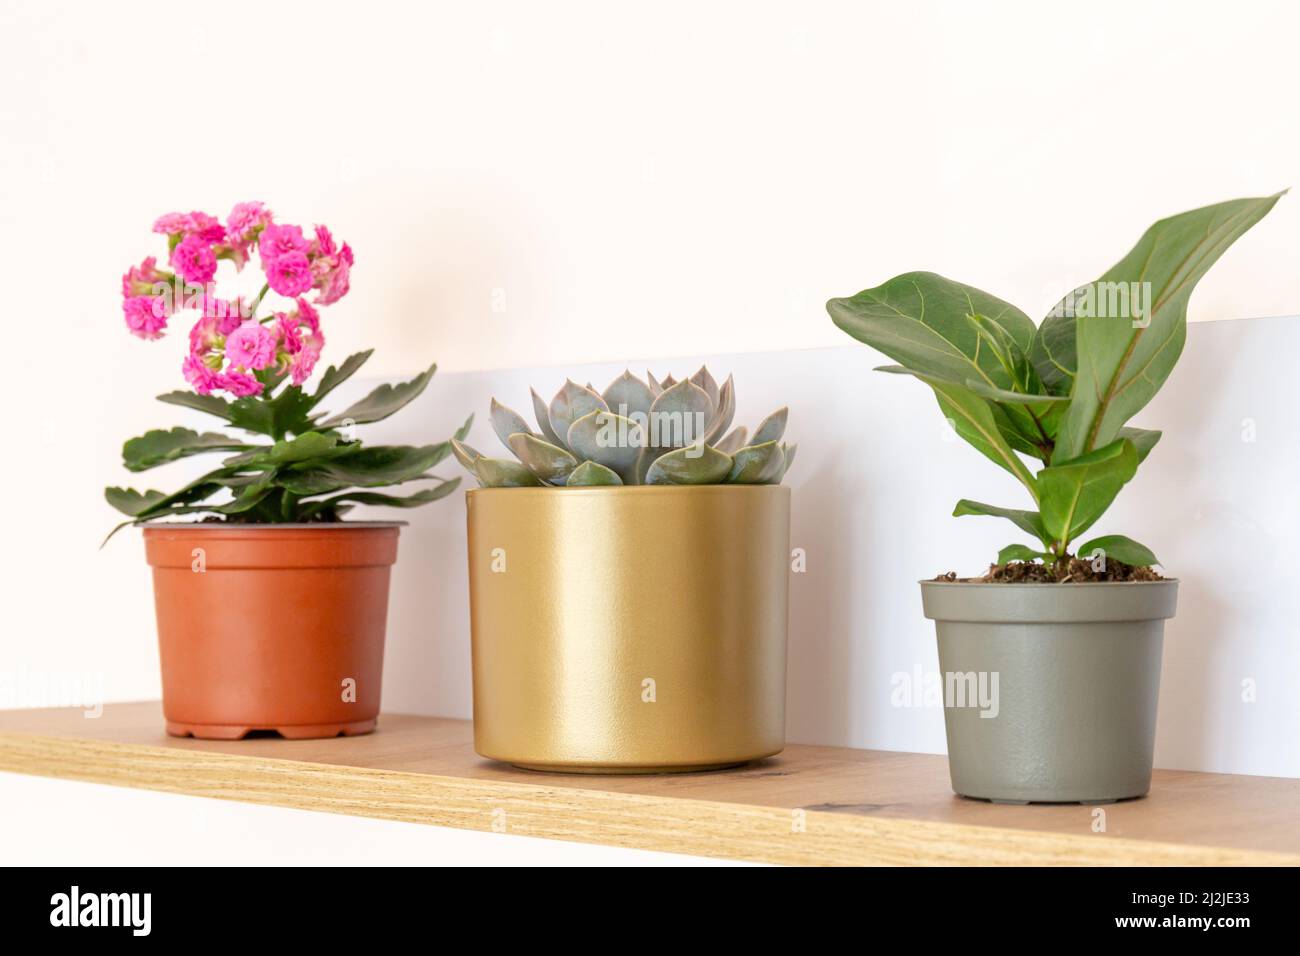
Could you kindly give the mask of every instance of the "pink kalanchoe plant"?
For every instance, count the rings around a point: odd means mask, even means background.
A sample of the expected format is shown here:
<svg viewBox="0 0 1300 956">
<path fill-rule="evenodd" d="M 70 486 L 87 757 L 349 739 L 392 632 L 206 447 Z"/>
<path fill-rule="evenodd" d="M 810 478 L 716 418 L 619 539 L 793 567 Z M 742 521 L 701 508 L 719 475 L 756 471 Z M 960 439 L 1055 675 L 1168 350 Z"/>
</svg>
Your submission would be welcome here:
<svg viewBox="0 0 1300 956">
<path fill-rule="evenodd" d="M 158 396 L 159 400 L 219 417 L 232 429 L 269 440 L 181 428 L 150 431 L 123 444 L 123 463 L 129 471 L 142 471 L 179 459 L 211 452 L 228 453 L 219 467 L 173 493 L 106 488 L 107 501 L 130 519 L 123 525 L 198 513 L 229 522 L 262 523 L 337 521 L 357 503 L 412 507 L 442 498 L 457 486 L 459 479 L 443 480 L 429 470 L 450 453 L 450 440 L 427 446 L 365 446 L 351 434 L 355 426 L 385 419 L 421 394 L 437 368 L 433 365 L 409 382 L 381 386 L 335 415 L 316 410 L 324 398 L 358 371 L 372 353 L 357 353 L 325 371 L 311 394 L 303 388 L 318 364 L 325 344 L 318 307 L 335 303 L 348 292 L 354 255 L 346 243 L 338 244 L 324 225 L 305 233 L 300 226 L 278 222 L 261 202 L 242 202 L 234 207 L 224 222 L 203 212 L 170 213 L 155 220 L 153 231 L 167 236 L 169 271 L 151 255 L 122 276 L 123 315 L 130 333 L 148 341 L 163 338 L 170 320 L 185 312 L 193 315 L 180 371 L 189 388 Z M 214 281 L 222 261 L 241 271 L 256 254 L 266 281 L 253 301 L 217 296 Z M 373 490 L 410 481 L 432 481 L 436 484 L 401 498 Z M 473 416 L 454 435 L 463 440 Z"/>
<path fill-rule="evenodd" d="M 130 333 L 148 341 L 162 338 L 173 315 L 186 310 L 194 313 L 189 352 L 182 361 L 182 376 L 197 393 L 204 395 L 225 391 L 237 397 L 260 395 L 271 383 L 287 376 L 299 387 L 311 376 L 325 342 L 315 306 L 335 303 L 348 292 L 353 254 L 347 243 L 337 246 L 327 226 L 315 226 L 310 238 L 299 225 L 275 222 L 272 211 L 259 201 L 237 203 L 224 221 L 201 211 L 165 214 L 154 221 L 153 232 L 168 236 L 170 270 L 159 268 L 154 255 L 129 268 L 122 281 L 124 319 Z M 240 300 L 221 300 L 212 287 L 221 261 L 228 261 L 241 271 L 256 252 L 266 282 L 251 305 Z M 255 313 L 270 292 L 294 301 L 291 309 L 272 310 L 260 317 Z M 314 305 L 302 297 L 315 290 Z"/>
</svg>

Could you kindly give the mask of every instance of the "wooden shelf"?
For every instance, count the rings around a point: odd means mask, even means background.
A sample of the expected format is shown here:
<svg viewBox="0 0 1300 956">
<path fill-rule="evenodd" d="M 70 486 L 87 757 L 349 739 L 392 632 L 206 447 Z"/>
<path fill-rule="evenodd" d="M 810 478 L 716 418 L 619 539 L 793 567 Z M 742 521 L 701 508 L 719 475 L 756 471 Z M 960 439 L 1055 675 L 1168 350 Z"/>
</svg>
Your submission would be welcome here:
<svg viewBox="0 0 1300 956">
<path fill-rule="evenodd" d="M 1300 865 L 1300 780 L 1157 770 L 1149 797 L 1105 806 L 1105 833 L 1093 832 L 1094 807 L 1071 805 L 1000 806 L 956 797 L 950 790 L 945 757 L 791 744 L 782 755 L 734 771 L 645 777 L 551 775 L 521 771 L 477 757 L 466 721 L 387 714 L 370 736 L 311 741 L 268 739 L 222 742 L 167 738 L 157 702 L 107 705 L 97 720 L 70 709 L 0 711 L 0 770 L 297 808 L 607 845 L 785 864 L 1172 865 Z"/>
</svg>

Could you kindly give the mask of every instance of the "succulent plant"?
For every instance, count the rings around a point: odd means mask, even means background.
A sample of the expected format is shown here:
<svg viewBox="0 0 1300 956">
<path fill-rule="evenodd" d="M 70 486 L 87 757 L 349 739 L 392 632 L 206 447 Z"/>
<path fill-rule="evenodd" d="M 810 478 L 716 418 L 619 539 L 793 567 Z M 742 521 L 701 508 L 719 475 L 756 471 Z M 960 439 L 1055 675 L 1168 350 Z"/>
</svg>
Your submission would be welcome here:
<svg viewBox="0 0 1300 956">
<path fill-rule="evenodd" d="M 518 412 L 492 399 L 490 414 L 492 428 L 519 461 L 488 457 L 458 440 L 451 441 L 454 454 L 483 487 L 732 484 L 778 484 L 794 459 L 796 446 L 782 443 L 788 411 L 784 406 L 769 416 L 750 434 L 744 426 L 731 428 L 735 410 L 734 382 L 730 376 L 720 387 L 705 367 L 679 382 L 670 375 L 660 382 L 648 373 L 646 382 L 626 371 L 601 392 L 568 379 L 548 405 L 534 389 L 531 395 L 538 428 L 535 432 Z"/>
</svg>

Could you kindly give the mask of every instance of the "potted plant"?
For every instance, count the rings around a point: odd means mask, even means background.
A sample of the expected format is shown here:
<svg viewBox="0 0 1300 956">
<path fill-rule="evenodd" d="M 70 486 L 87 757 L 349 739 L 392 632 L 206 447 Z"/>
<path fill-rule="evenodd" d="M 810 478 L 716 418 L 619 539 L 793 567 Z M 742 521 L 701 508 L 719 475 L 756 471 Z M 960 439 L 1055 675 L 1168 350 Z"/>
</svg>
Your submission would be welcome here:
<svg viewBox="0 0 1300 956">
<path fill-rule="evenodd" d="M 159 401 L 212 415 L 226 423 L 226 431 L 201 433 L 184 427 L 150 431 L 123 444 L 123 464 L 136 473 L 199 454 L 221 453 L 221 464 L 169 493 L 109 487 L 105 497 L 130 523 L 143 525 L 146 555 L 153 569 L 166 728 L 173 735 L 232 740 L 262 729 L 295 739 L 372 731 L 379 711 L 389 578 L 401 522 L 343 521 L 354 504 L 414 508 L 452 492 L 460 480 L 443 481 L 429 471 L 451 452 L 449 442 L 423 446 L 367 446 L 353 436 L 353 427 L 387 418 L 422 393 L 434 372 L 433 366 L 405 384 L 380 386 L 341 412 L 322 412 L 322 400 L 361 368 L 371 352 L 356 353 L 319 376 L 311 392 L 305 388 L 325 344 L 318 310 L 347 293 L 353 253 L 320 225 L 309 238 L 299 226 L 278 223 L 261 203 L 240 203 L 224 222 L 200 212 L 160 217 L 153 230 L 167 237 L 171 270 L 150 257 L 123 277 L 123 309 L 128 329 L 143 340 L 161 339 L 169 320 L 186 315 L 193 319 L 182 372 L 191 389 L 160 394 Z M 240 270 L 255 254 L 264 274 L 260 292 L 251 300 L 218 298 L 213 282 L 219 261 L 230 261 Z M 395 496 L 371 490 L 413 481 L 435 482 L 411 495 Z M 204 516 L 195 523 L 165 522 L 181 516 Z"/>
<path fill-rule="evenodd" d="M 954 574 L 921 583 L 924 613 L 936 622 L 941 671 L 945 674 L 945 714 L 952 785 L 957 794 L 1003 802 L 1099 802 L 1144 795 L 1150 784 L 1164 620 L 1174 615 L 1178 581 L 1160 577 L 1152 550 L 1121 534 L 1107 534 L 1077 543 L 1100 518 L 1160 438 L 1160 432 L 1127 425 L 1164 383 L 1184 346 L 1187 301 L 1197 282 L 1231 244 L 1268 212 L 1279 196 L 1222 202 L 1159 221 L 1145 232 L 1132 251 L 1096 281 L 1067 295 L 1038 327 L 1018 308 L 987 293 L 932 273 L 907 273 L 849 298 L 831 299 L 827 308 L 838 327 L 899 363 L 880 370 L 909 375 L 929 384 L 956 433 L 1021 483 L 1031 504 L 1023 510 L 961 499 L 953 514 L 1007 518 L 1033 542 L 1007 545 L 984 576 L 958 580 Z M 970 706 L 970 690 L 984 680 L 1000 692 L 996 707 Z"/>
<path fill-rule="evenodd" d="M 496 433 L 518 460 L 489 457 L 454 439 L 455 454 L 482 486 L 467 493 L 475 746 L 479 754 L 532 769 L 600 773 L 633 773 L 699 770 L 739 764 L 783 749 L 789 537 L 789 491 L 779 484 L 796 451 L 782 442 L 788 410 L 769 415 L 752 433 L 731 426 L 736 404 L 733 380 L 720 386 L 704 367 L 688 379 L 642 380 L 626 372 L 601 393 L 568 380 L 548 405 L 533 391 L 536 431 L 517 412 L 492 400 L 490 419 Z"/>
</svg>

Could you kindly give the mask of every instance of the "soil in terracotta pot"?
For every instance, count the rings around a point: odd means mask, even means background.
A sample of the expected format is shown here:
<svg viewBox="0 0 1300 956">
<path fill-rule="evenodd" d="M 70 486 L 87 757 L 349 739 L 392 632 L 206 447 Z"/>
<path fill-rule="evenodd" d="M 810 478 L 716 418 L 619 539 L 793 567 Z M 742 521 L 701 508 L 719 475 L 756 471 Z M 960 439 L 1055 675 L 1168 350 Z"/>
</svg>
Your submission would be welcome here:
<svg viewBox="0 0 1300 956">
<path fill-rule="evenodd" d="M 954 571 L 939 575 L 933 580 L 940 581 L 972 583 L 1055 583 L 1136 582 L 1165 580 L 1159 573 L 1149 566 L 1134 566 L 1113 560 L 1106 561 L 1104 570 L 1094 570 L 1093 562 L 1072 558 L 1068 563 L 1044 565 L 1040 563 L 1016 561 L 998 565 L 991 565 L 983 577 L 959 578 Z"/>
</svg>

